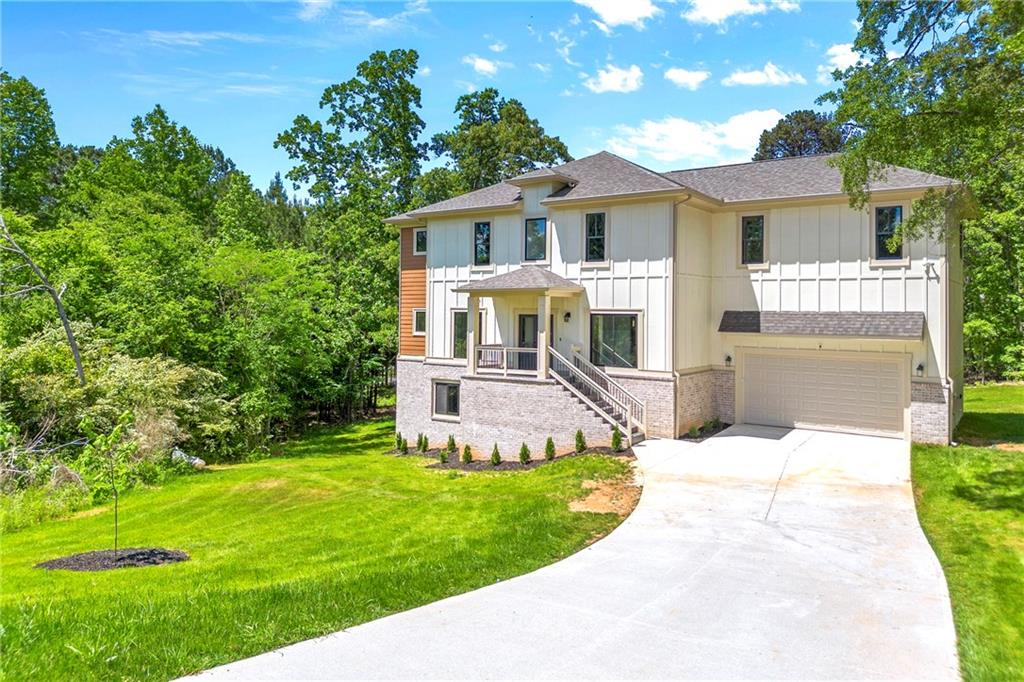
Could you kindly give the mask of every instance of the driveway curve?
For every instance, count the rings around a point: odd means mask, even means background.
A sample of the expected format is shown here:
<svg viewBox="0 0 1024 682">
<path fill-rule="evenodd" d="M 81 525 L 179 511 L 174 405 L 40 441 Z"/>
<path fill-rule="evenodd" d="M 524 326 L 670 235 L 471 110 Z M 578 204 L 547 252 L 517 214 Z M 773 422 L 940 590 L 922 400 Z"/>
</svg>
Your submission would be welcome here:
<svg viewBox="0 0 1024 682">
<path fill-rule="evenodd" d="M 959 678 L 953 623 L 944 575 L 917 522 L 909 477 L 909 449 L 899 440 L 809 431 L 737 426 L 699 444 L 669 440 L 651 440 L 635 448 L 646 486 L 635 512 L 605 539 L 558 563 L 514 579 L 204 672 L 202 676 L 217 679 L 766 679 L 955 679 Z"/>
</svg>

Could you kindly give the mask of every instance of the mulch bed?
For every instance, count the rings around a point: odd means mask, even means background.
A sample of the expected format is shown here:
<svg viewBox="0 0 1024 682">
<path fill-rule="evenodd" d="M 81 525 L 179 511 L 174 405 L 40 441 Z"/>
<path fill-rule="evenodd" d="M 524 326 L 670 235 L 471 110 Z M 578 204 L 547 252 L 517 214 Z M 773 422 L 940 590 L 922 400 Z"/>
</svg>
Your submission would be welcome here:
<svg viewBox="0 0 1024 682">
<path fill-rule="evenodd" d="M 126 548 L 118 550 L 100 550 L 76 554 L 40 563 L 35 567 L 52 570 L 93 571 L 111 570 L 119 568 L 151 566 L 174 563 L 189 560 L 189 555 L 183 551 L 160 548 Z"/>
<path fill-rule="evenodd" d="M 698 436 L 692 438 L 688 433 L 679 437 L 679 439 L 691 442 L 701 442 L 723 431 L 731 426 L 731 424 L 724 423 L 720 423 L 718 428 L 716 429 L 701 430 Z"/>
<path fill-rule="evenodd" d="M 475 459 L 468 463 L 463 463 L 460 458 L 461 450 L 454 456 L 450 456 L 448 462 L 443 464 L 439 461 L 429 464 L 427 468 L 443 470 L 482 471 L 501 471 L 530 470 L 565 458 L 599 454 L 633 459 L 634 455 L 631 447 L 617 452 L 608 447 L 596 447 L 588 449 L 582 453 L 568 453 L 556 456 L 555 460 L 533 459 L 525 465 L 516 460 L 503 459 L 497 466 L 491 464 L 490 459 Z M 407 455 L 403 455 L 397 451 L 392 452 L 397 456 L 408 456 L 427 457 L 437 460 L 442 449 L 429 449 L 426 454 L 411 450 Z"/>
</svg>

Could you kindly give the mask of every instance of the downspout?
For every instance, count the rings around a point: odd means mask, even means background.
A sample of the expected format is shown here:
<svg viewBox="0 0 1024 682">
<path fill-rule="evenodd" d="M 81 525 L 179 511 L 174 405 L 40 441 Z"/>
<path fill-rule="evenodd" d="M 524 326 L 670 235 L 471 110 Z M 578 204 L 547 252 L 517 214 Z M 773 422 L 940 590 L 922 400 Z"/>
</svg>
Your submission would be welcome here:
<svg viewBox="0 0 1024 682">
<path fill-rule="evenodd" d="M 670 337 L 671 341 L 670 354 L 671 369 L 673 378 L 673 438 L 678 436 L 678 388 L 679 376 L 677 371 L 676 334 L 676 319 L 677 315 L 675 291 L 676 273 L 677 215 L 677 208 L 692 199 L 692 193 L 688 193 L 686 197 L 672 203 L 671 216 L 669 291 L 670 311 Z"/>
</svg>

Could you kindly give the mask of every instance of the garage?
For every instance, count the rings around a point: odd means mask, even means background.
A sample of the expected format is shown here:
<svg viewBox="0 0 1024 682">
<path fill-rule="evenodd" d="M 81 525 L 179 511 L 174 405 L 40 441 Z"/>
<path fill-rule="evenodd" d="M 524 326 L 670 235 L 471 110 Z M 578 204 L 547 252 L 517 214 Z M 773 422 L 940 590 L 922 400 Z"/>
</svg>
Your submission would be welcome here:
<svg viewBox="0 0 1024 682">
<path fill-rule="evenodd" d="M 901 355 L 878 353 L 848 353 L 828 351 L 770 351 L 750 349 L 740 355 L 737 397 L 740 420 L 744 423 L 853 432 L 902 438 L 904 434 L 905 378 L 904 361 Z"/>
</svg>

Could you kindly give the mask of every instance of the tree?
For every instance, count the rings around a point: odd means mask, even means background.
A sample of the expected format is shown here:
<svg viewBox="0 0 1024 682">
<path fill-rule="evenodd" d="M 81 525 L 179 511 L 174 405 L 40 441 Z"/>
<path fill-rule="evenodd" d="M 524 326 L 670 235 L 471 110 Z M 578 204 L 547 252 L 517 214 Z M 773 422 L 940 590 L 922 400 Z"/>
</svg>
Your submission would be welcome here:
<svg viewBox="0 0 1024 682">
<path fill-rule="evenodd" d="M 44 92 L 24 77 L 14 78 L 5 70 L 0 69 L 0 204 L 24 214 L 37 215 L 50 198 L 52 169 L 57 165 L 59 143 L 50 107 Z"/>
<path fill-rule="evenodd" d="M 860 0 L 860 28 L 853 47 L 862 55 L 860 63 L 836 74 L 838 88 L 819 99 L 836 105 L 835 120 L 849 122 L 857 132 L 837 162 L 843 174 L 843 186 L 859 208 L 869 200 L 868 182 L 887 173 L 883 164 L 899 164 L 946 176 L 960 181 L 944 191 L 930 191 L 900 228 L 901 237 L 912 238 L 928 233 L 946 236 L 947 227 L 962 228 L 965 275 L 965 315 L 967 322 L 984 321 L 994 327 L 995 341 L 972 344 L 969 370 L 984 367 L 1000 376 L 1024 371 L 1017 351 L 1024 343 L 1024 73 L 1024 2 L 969 0 L 934 2 Z M 955 209 L 951 222 L 940 219 L 947 209 Z M 988 325 L 976 324 L 968 329 L 987 330 Z"/>
<path fill-rule="evenodd" d="M 842 127 L 837 125 L 830 115 L 809 110 L 798 110 L 788 114 L 772 128 L 762 132 L 757 149 L 752 159 L 756 161 L 819 154 L 827 154 L 841 151 L 846 140 L 846 136 Z"/>
<path fill-rule="evenodd" d="M 436 155 L 449 157 L 461 178 L 461 184 L 468 190 L 475 190 L 542 166 L 549 166 L 573 160 L 564 144 L 558 137 L 549 136 L 536 119 L 529 117 L 522 103 L 515 99 L 505 100 L 494 87 L 461 96 L 457 101 L 455 112 L 459 117 L 459 122 L 453 129 L 434 135 L 430 147 Z"/>
<path fill-rule="evenodd" d="M 345 82 L 332 85 L 324 89 L 319 108 L 330 110 L 326 122 L 314 121 L 305 115 L 296 116 L 291 128 L 278 136 L 273 146 L 283 148 L 298 163 L 286 176 L 295 183 L 310 183 L 310 194 L 321 201 L 346 198 L 363 205 L 383 217 L 404 209 L 408 204 L 421 162 L 425 157 L 426 145 L 418 141 L 425 124 L 417 112 L 421 105 L 421 90 L 411 81 L 417 71 L 418 55 L 415 50 L 396 49 L 390 52 L 376 51 L 356 67 L 357 75 Z"/>
</svg>

